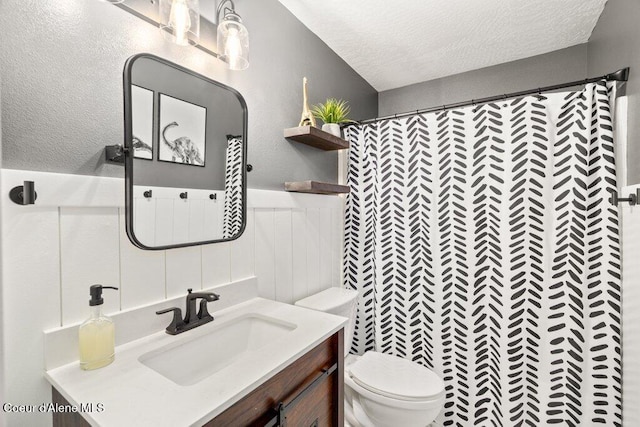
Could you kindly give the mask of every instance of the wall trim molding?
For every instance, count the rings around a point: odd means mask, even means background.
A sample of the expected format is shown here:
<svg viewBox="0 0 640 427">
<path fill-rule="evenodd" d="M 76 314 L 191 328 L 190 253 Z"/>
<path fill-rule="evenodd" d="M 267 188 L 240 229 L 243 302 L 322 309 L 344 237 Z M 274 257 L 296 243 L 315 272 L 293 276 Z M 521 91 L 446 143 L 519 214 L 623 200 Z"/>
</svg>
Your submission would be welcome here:
<svg viewBox="0 0 640 427">
<path fill-rule="evenodd" d="M 0 186 L 4 203 L 9 202 L 8 193 L 13 186 L 21 185 L 26 180 L 34 181 L 38 198 L 34 207 L 124 207 L 124 178 L 105 177 L 10 169 L 1 169 Z M 344 199 L 338 196 L 334 196 L 294 193 L 284 191 L 265 190 L 248 188 L 248 208 L 275 208 L 287 209 L 310 208 L 341 208 L 344 203 Z M 28 205 L 25 209 L 32 208 Z"/>
</svg>

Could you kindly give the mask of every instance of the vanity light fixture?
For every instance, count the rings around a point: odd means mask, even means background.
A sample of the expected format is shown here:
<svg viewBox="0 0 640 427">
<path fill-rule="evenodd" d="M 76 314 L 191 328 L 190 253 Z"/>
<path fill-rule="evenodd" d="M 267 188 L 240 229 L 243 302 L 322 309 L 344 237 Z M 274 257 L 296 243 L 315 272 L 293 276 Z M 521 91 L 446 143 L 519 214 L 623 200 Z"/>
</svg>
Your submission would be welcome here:
<svg viewBox="0 0 640 427">
<path fill-rule="evenodd" d="M 249 67 L 249 36 L 248 31 L 235 9 L 234 0 L 219 0 L 215 9 L 215 16 L 206 14 L 201 18 L 200 7 L 200 0 L 97 0 L 104 2 L 108 2 L 154 26 L 159 27 L 165 39 L 182 46 L 193 46 L 226 63 L 230 70 L 243 70 Z M 205 0 L 214 6 L 216 0 Z M 214 44 L 214 36 L 217 40 L 217 50 Z"/>
<path fill-rule="evenodd" d="M 199 43 L 200 31 L 200 17 L 199 0 L 160 0 L 160 28 L 165 38 L 172 41 L 181 46 L 196 45 Z"/>
<path fill-rule="evenodd" d="M 243 70 L 249 67 L 249 63 L 248 57 L 249 51 L 249 40 L 247 28 L 243 24 L 241 18 L 235 11 L 235 7 L 232 0 L 222 0 L 218 6 L 216 14 L 218 20 L 217 35 L 217 46 L 218 58 L 226 62 L 230 70 Z M 228 3 L 231 7 L 223 7 Z"/>
</svg>

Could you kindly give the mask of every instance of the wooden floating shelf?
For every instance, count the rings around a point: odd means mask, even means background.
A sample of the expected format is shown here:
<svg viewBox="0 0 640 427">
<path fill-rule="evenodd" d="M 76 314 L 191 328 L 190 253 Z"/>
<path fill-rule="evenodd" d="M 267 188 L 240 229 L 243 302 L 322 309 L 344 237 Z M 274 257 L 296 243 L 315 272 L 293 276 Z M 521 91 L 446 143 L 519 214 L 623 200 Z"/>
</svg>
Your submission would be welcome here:
<svg viewBox="0 0 640 427">
<path fill-rule="evenodd" d="M 345 185 L 334 184 L 315 181 L 302 181 L 300 182 L 285 182 L 285 190 L 291 192 L 309 193 L 318 194 L 330 195 L 345 194 L 350 192 L 349 186 Z"/>
<path fill-rule="evenodd" d="M 318 128 L 311 126 L 303 126 L 301 127 L 289 128 L 284 130 L 284 137 L 291 140 L 298 142 L 320 149 L 329 151 L 334 150 L 349 149 L 349 143 L 345 140 L 332 134 L 325 132 Z"/>
</svg>

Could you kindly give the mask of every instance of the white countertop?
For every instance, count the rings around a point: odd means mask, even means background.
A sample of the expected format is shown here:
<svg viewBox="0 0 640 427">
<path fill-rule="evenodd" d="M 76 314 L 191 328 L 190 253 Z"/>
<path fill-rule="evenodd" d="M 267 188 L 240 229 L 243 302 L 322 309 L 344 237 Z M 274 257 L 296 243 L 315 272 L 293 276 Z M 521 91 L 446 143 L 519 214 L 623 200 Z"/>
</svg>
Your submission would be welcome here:
<svg viewBox="0 0 640 427">
<path fill-rule="evenodd" d="M 343 327 L 347 323 L 345 318 L 260 298 L 253 299 L 211 314 L 216 318 L 213 322 L 175 336 L 168 335 L 163 331 L 117 347 L 115 361 L 106 367 L 92 371 L 83 371 L 76 362 L 47 371 L 45 375 L 49 382 L 73 405 L 92 403 L 103 405 L 104 411 L 86 412 L 82 414 L 93 426 L 183 426 L 202 425 L 228 408 L 258 386 Z M 190 386 L 180 386 L 139 362 L 138 358 L 143 354 L 161 347 L 210 332 L 249 313 L 257 313 L 297 325 L 295 329 L 282 338 L 242 357 L 239 361 Z"/>
</svg>

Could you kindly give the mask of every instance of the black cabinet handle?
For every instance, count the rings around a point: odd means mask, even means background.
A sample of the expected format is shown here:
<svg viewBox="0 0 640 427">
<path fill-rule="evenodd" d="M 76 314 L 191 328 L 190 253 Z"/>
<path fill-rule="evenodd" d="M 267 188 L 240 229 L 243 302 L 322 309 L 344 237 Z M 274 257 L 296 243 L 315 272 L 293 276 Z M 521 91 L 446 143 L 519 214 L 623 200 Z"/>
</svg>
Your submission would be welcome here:
<svg viewBox="0 0 640 427">
<path fill-rule="evenodd" d="M 265 424 L 265 427 L 286 427 L 286 413 L 289 408 L 293 408 L 297 403 L 311 392 L 337 370 L 338 364 L 336 361 L 331 367 L 323 369 L 311 382 L 291 398 L 285 399 L 279 402 L 278 406 L 273 410 L 277 413 Z"/>
</svg>

